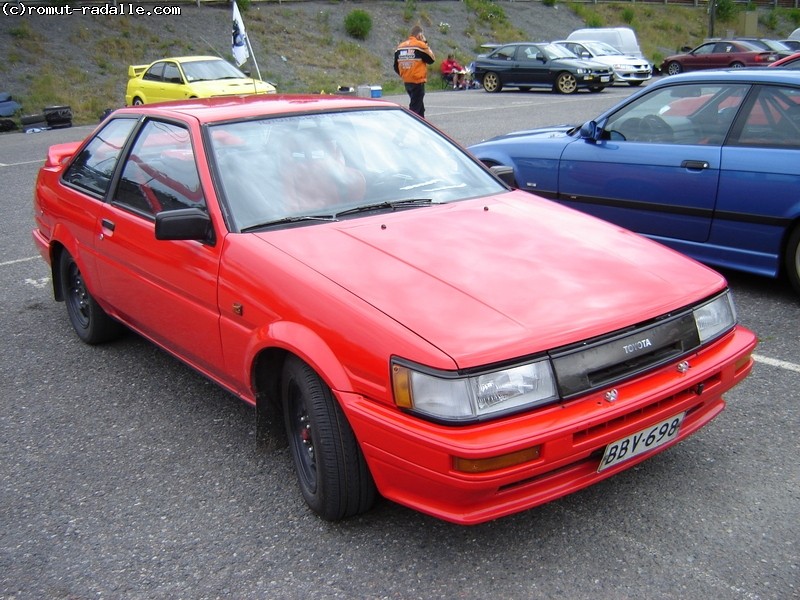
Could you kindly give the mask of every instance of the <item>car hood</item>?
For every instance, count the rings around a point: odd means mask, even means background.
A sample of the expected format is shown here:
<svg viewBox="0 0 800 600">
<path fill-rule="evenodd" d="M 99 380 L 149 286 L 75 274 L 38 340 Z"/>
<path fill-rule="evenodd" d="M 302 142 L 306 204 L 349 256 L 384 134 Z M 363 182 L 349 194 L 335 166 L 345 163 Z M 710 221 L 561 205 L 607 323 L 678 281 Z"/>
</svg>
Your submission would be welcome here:
<svg viewBox="0 0 800 600">
<path fill-rule="evenodd" d="M 609 65 L 620 64 L 635 66 L 645 65 L 649 63 L 644 59 L 621 55 L 600 55 L 592 57 L 592 61 L 601 62 Z"/>
<path fill-rule="evenodd" d="M 589 60 L 578 58 L 556 58 L 551 61 L 551 65 L 556 65 L 564 67 L 581 68 L 596 70 L 609 70 L 609 65 L 597 61 L 593 59 Z"/>
<path fill-rule="evenodd" d="M 483 144 L 499 141 L 510 140 L 523 137 L 527 138 L 548 139 L 569 137 L 569 132 L 576 128 L 574 125 L 568 125 L 564 124 L 512 132 L 505 134 L 486 140 L 474 145 L 469 148 L 471 150 L 479 148 Z"/>
<path fill-rule="evenodd" d="M 261 93 L 271 93 L 275 91 L 274 86 L 265 82 L 250 78 L 242 79 L 199 81 L 191 83 L 190 86 L 195 93 L 200 97 L 204 97 Z"/>
<path fill-rule="evenodd" d="M 451 357 L 460 368 L 474 367 L 550 349 L 645 321 L 713 294 L 726 286 L 721 275 L 654 242 L 610 224 L 524 192 L 514 191 L 491 197 L 319 225 L 254 234 L 387 315 Z"/>
</svg>

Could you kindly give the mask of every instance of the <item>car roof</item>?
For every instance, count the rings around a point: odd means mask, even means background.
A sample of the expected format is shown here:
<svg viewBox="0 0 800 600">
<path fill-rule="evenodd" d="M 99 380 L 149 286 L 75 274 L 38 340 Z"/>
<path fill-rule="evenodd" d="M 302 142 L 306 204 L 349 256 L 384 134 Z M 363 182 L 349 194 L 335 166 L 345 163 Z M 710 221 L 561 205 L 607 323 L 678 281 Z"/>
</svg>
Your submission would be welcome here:
<svg viewBox="0 0 800 600">
<path fill-rule="evenodd" d="M 189 116 L 202 124 L 261 116 L 316 112 L 327 112 L 358 108 L 401 108 L 390 101 L 346 96 L 253 94 L 251 95 L 217 97 L 157 103 L 121 108 L 115 111 L 114 115 L 133 114 L 157 115 L 163 117 L 184 119 Z"/>
<path fill-rule="evenodd" d="M 194 55 L 192 56 L 188 56 L 166 57 L 153 62 L 158 62 L 164 60 L 169 60 L 176 61 L 182 63 L 187 62 L 206 61 L 210 60 L 221 61 L 225 60 L 216 56 Z"/>
<path fill-rule="evenodd" d="M 711 82 L 758 83 L 782 83 L 794 85 L 800 85 L 800 71 L 796 70 L 774 69 L 767 69 L 763 67 L 754 67 L 750 68 L 728 69 L 694 71 L 670 76 L 663 78 L 647 87 L 667 85 L 683 82 Z"/>
</svg>

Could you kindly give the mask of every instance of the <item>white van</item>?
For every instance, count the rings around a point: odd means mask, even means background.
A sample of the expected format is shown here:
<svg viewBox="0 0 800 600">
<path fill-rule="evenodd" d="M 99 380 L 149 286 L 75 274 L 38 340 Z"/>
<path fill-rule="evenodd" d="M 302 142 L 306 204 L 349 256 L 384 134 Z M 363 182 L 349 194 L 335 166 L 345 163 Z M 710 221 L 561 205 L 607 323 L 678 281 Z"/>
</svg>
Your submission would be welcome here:
<svg viewBox="0 0 800 600">
<path fill-rule="evenodd" d="M 598 41 L 607 43 L 621 52 L 625 55 L 644 58 L 633 30 L 626 27 L 615 27 L 611 28 L 589 28 L 574 30 L 566 39 L 570 41 L 576 40 L 583 41 Z"/>
</svg>

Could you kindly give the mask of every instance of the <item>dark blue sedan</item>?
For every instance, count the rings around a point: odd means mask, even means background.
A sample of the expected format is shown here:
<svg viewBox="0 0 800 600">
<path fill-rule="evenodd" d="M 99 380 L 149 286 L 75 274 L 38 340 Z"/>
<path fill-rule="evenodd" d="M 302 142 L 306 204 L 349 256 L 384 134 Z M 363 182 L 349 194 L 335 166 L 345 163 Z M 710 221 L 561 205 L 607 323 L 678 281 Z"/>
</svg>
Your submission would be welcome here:
<svg viewBox="0 0 800 600">
<path fill-rule="evenodd" d="M 513 133 L 476 144 L 469 149 L 488 166 L 503 165 L 512 167 L 516 187 L 556 200 L 652 238 L 708 264 L 773 277 L 785 272 L 794 288 L 800 293 L 800 72 L 777 69 L 742 69 L 725 71 L 706 71 L 662 78 L 592 120 L 579 127 L 560 126 Z"/>
</svg>

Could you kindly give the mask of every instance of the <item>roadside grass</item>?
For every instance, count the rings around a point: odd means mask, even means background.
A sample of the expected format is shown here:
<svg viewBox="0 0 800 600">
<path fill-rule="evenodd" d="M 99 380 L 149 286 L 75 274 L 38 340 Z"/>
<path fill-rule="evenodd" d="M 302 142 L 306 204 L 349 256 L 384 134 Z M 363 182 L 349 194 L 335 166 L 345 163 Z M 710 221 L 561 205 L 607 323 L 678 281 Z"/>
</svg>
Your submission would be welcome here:
<svg viewBox="0 0 800 600">
<path fill-rule="evenodd" d="M 464 0 L 468 13 L 467 24 L 458 32 L 446 19 L 452 8 L 438 9 L 434 20 L 428 4 L 407 0 L 398 9 L 397 24 L 385 51 L 378 55 L 357 40 L 340 36 L 340 24 L 329 10 L 322 9 L 309 18 L 288 5 L 277 12 L 246 11 L 248 33 L 255 46 L 267 48 L 285 64 L 261 69 L 261 77 L 276 84 L 281 93 L 334 93 L 340 82 L 380 82 L 385 94 L 404 93 L 399 79 L 386 73 L 385 55 L 390 55 L 396 40 L 406 37 L 409 24 L 419 22 L 429 30 L 437 32 L 439 58 L 451 52 L 465 65 L 484 49 L 481 44 L 527 40 L 529 35 L 508 19 L 501 4 L 485 0 Z M 145 63 L 144 56 L 173 56 L 218 53 L 200 31 L 188 36 L 166 23 L 155 32 L 133 18 L 121 17 L 105 22 L 102 28 L 85 26 L 75 29 L 69 38 L 70 49 L 84 58 L 80 69 L 66 57 L 55 55 L 44 36 L 26 20 L 8 30 L 12 43 L 5 51 L 5 60 L 0 62 L 0 78 L 9 80 L 11 74 L 21 73 L 22 88 L 14 97 L 23 107 L 22 114 L 36 114 L 49 105 L 71 105 L 76 125 L 95 122 L 106 109 L 120 106 L 124 97 L 128 64 L 132 62 Z M 572 10 L 591 27 L 630 26 L 635 30 L 646 57 L 658 67 L 665 56 L 685 46 L 696 46 L 708 35 L 708 16 L 705 8 L 635 3 L 588 4 L 572 2 L 560 5 L 562 10 Z M 759 36 L 782 38 L 800 24 L 800 9 L 759 10 Z M 716 35 L 739 34 L 736 15 L 729 21 L 716 21 Z M 431 66 L 431 73 L 438 73 L 438 64 Z M 369 3 L 362 7 L 369 13 Z"/>
</svg>

